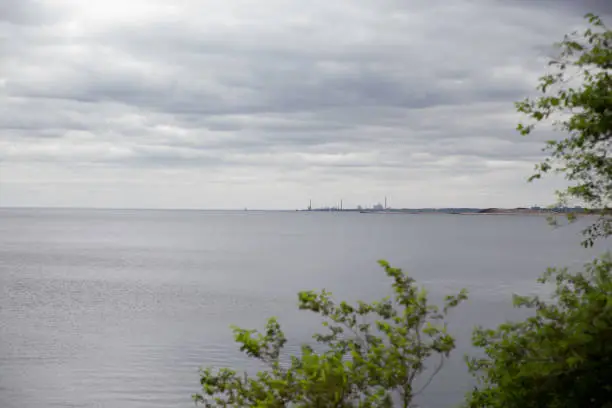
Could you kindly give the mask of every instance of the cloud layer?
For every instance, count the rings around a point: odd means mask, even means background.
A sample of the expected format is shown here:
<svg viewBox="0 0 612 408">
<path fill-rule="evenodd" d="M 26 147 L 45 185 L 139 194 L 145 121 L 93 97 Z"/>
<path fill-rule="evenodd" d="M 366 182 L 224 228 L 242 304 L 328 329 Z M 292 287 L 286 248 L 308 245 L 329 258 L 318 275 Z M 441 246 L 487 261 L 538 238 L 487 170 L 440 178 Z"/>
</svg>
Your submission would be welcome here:
<svg viewBox="0 0 612 408">
<path fill-rule="evenodd" d="M 545 67 L 551 44 L 581 25 L 585 12 L 612 13 L 611 2 L 604 0 L 575 1 L 403 0 L 354 2 L 349 0 L 296 2 L 282 0 L 206 2 L 199 0 L 148 0 L 89 2 L 74 0 L 4 0 L 0 6 L 0 37 L 4 46 L 0 70 L 0 206 L 55 206 L 213 208 L 303 208 L 311 197 L 319 205 L 333 204 L 342 198 L 349 205 L 370 204 L 390 195 L 395 206 L 487 206 L 547 204 L 558 180 L 528 186 L 524 181 L 540 155 L 543 136 L 522 139 L 513 129 L 518 119 L 512 103 L 531 94 Z"/>
</svg>

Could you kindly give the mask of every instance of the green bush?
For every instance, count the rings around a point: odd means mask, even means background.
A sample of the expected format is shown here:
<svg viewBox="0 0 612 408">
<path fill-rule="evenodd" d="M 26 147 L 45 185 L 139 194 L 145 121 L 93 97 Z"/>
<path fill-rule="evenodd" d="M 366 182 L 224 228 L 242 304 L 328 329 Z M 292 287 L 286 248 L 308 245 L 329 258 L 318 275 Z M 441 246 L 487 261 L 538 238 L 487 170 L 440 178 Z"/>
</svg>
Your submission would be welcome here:
<svg viewBox="0 0 612 408">
<path fill-rule="evenodd" d="M 552 299 L 546 302 L 537 297 L 514 297 L 515 306 L 530 308 L 534 315 L 522 322 L 502 324 L 495 330 L 485 330 L 479 327 L 474 333 L 473 344 L 484 351 L 485 357 L 468 358 L 468 367 L 478 380 L 478 385 L 468 396 L 467 405 L 471 407 L 538 408 L 542 407 L 562 408 L 611 407 L 612 402 L 612 261 L 608 255 L 587 265 L 584 273 L 571 274 L 565 269 L 559 270 L 551 269 L 540 279 L 541 283 L 553 282 L 556 286 Z"/>
<path fill-rule="evenodd" d="M 390 407 L 395 403 L 407 408 L 412 405 L 413 397 L 426 387 L 441 367 L 455 345 L 453 337 L 447 333 L 444 321 L 447 312 L 467 297 L 465 291 L 446 297 L 442 310 L 428 302 L 427 293 L 416 285 L 415 281 L 400 270 L 381 260 L 381 265 L 392 282 L 392 296 L 373 303 L 358 302 L 355 306 L 345 302 L 335 303 L 328 292 L 300 292 L 299 307 L 317 313 L 322 317 L 326 332 L 312 336 L 322 347 L 320 352 L 307 345 L 302 346 L 300 355 L 292 356 L 286 365 L 281 360 L 281 352 L 287 340 L 275 318 L 269 320 L 264 333 L 234 327 L 235 339 L 247 355 L 264 363 L 268 368 L 252 376 L 226 368 L 218 370 L 208 368 L 201 371 L 202 393 L 193 396 L 195 401 L 207 407 Z M 435 367 L 420 389 L 413 389 L 415 379 L 426 370 L 426 362 L 437 359 Z"/>
</svg>

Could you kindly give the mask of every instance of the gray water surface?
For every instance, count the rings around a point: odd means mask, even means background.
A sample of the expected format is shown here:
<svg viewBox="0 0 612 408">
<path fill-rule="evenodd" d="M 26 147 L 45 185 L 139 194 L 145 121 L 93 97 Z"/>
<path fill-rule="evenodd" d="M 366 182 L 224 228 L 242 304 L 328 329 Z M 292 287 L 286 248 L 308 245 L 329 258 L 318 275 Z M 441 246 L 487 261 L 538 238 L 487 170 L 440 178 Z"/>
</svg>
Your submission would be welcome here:
<svg viewBox="0 0 612 408">
<path fill-rule="evenodd" d="M 295 352 L 301 342 L 308 342 L 318 323 L 314 317 L 295 308 L 298 290 L 327 288 L 339 298 L 371 300 L 387 294 L 388 282 L 375 262 L 382 257 L 416 277 L 436 299 L 465 287 L 470 290 L 470 300 L 451 315 L 451 328 L 458 338 L 459 347 L 452 359 L 419 400 L 423 407 L 456 406 L 471 384 L 461 357 L 469 348 L 469 334 L 475 324 L 491 325 L 518 316 L 510 306 L 512 293 L 543 293 L 534 280 L 550 265 L 579 267 L 603 248 L 587 251 L 579 246 L 578 224 L 553 230 L 542 217 L 520 216 L 397 215 L 345 213 L 0 209 L 0 407 L 193 407 L 190 395 L 199 390 L 198 367 L 208 365 L 250 369 L 257 367 L 240 353 L 232 341 L 230 324 L 261 329 L 269 316 L 278 316 L 290 340 L 287 351 Z"/>
</svg>

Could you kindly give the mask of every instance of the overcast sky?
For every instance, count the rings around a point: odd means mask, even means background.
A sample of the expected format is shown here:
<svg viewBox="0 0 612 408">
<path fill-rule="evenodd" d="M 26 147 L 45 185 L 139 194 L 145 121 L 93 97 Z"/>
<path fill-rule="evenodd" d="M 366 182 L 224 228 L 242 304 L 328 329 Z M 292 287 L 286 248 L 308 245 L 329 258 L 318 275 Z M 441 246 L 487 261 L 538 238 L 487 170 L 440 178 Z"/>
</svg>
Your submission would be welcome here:
<svg viewBox="0 0 612 408">
<path fill-rule="evenodd" d="M 331 205 L 343 199 L 346 207 L 381 202 L 386 194 L 394 207 L 455 206 L 508 206 L 549 204 L 560 181 L 526 183 L 547 134 L 526 138 L 517 135 L 513 102 L 532 94 L 538 77 L 544 72 L 551 44 L 583 24 L 582 16 L 589 11 L 611 15 L 612 1 L 604 0 L 395 0 L 221 1 L 187 0 L 1 0 L 0 11 L 0 206 L 54 206 L 164 208 L 304 208 L 312 198 L 314 206 Z"/>
</svg>

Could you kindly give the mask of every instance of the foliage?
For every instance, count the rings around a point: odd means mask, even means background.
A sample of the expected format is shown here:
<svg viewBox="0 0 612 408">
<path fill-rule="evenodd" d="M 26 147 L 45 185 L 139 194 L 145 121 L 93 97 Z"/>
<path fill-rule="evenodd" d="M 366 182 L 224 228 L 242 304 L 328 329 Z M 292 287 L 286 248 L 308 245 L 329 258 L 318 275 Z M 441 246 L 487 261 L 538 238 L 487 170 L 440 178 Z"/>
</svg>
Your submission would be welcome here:
<svg viewBox="0 0 612 408">
<path fill-rule="evenodd" d="M 480 383 L 468 397 L 468 406 L 473 408 L 480 407 L 528 408 L 543 407 L 557 408 L 612 407 L 612 260 L 609 255 L 586 265 L 586 273 L 572 274 L 565 269 L 561 270 L 551 269 L 540 279 L 541 283 L 552 282 L 556 284 L 552 300 L 547 302 L 535 297 L 525 297 L 515 296 L 515 306 L 530 308 L 535 315 L 520 323 L 506 323 L 493 330 L 476 329 L 472 343 L 484 350 L 485 357 L 468 359 L 468 366 Z"/>
<path fill-rule="evenodd" d="M 487 407 L 521 408 L 540 407 L 557 408 L 612 407 L 612 258 L 608 255 L 585 266 L 585 272 L 573 274 L 566 269 L 549 269 L 540 280 L 541 284 L 553 283 L 555 288 L 551 298 L 545 301 L 536 296 L 530 297 L 514 296 L 514 306 L 526 308 L 533 314 L 521 322 L 502 324 L 492 331 L 478 327 L 473 334 L 473 345 L 482 350 L 483 356 L 467 358 L 469 370 L 477 378 L 477 384 L 467 397 L 466 405 L 472 408 Z M 559 200 L 562 205 L 571 200 L 578 200 L 600 216 L 585 232 L 584 246 L 592 246 L 595 239 L 612 235 L 612 221 L 609 217 L 612 197 L 612 160 L 609 156 L 612 134 L 612 32 L 595 15 L 586 15 L 591 27 L 582 32 L 569 34 L 559 45 L 560 55 L 551 62 L 552 72 L 542 77 L 538 89 L 544 95 L 535 100 L 527 99 L 516 104 L 518 111 L 528 116 L 532 121 L 530 125 L 518 124 L 518 130 L 524 135 L 529 134 L 539 122 L 550 121 L 567 135 L 564 139 L 548 141 L 544 149 L 550 155 L 538 165 L 530 180 L 538 179 L 550 172 L 563 174 L 571 185 L 559 193 Z"/>
<path fill-rule="evenodd" d="M 568 134 L 564 139 L 548 141 L 544 149 L 549 155 L 544 161 L 537 165 L 535 173 L 529 180 L 537 179 L 550 172 L 563 173 L 571 186 L 559 193 L 560 204 L 564 204 L 571 199 L 577 200 L 601 215 L 597 221 L 585 230 L 584 246 L 592 246 L 595 239 L 612 235 L 612 220 L 608 217 L 612 196 L 612 160 L 609 156 L 612 136 L 612 31 L 606 27 L 599 17 L 590 14 L 586 16 L 591 27 L 581 33 L 575 32 L 566 36 L 558 45 L 561 53 L 549 63 L 553 71 L 540 78 L 538 89 L 544 95 L 534 100 L 528 99 L 516 104 L 517 110 L 532 120 L 531 125 L 519 124 L 517 128 L 523 135 L 529 134 L 538 122 L 551 120 L 556 128 Z"/>
<path fill-rule="evenodd" d="M 235 339 L 247 355 L 264 363 L 268 369 L 251 376 L 227 368 L 216 370 L 209 368 L 201 372 L 202 393 L 194 396 L 195 401 L 207 407 L 221 406 L 252 407 L 391 407 L 398 399 L 402 407 L 412 406 L 414 396 L 427 386 L 454 347 L 454 338 L 447 333 L 444 319 L 448 312 L 466 298 L 465 290 L 454 296 L 447 296 L 442 310 L 428 302 L 427 293 L 416 285 L 415 281 L 400 270 L 380 261 L 385 273 L 392 281 L 392 296 L 373 303 L 358 302 L 355 306 L 345 302 L 335 303 L 328 291 L 318 293 L 311 291 L 299 293 L 299 308 L 317 313 L 324 318 L 325 334 L 316 334 L 312 337 L 321 345 L 322 351 L 316 351 L 309 345 L 302 345 L 300 356 L 291 356 L 288 364 L 283 364 L 281 352 L 287 340 L 275 318 L 269 320 L 265 332 L 234 328 Z M 439 359 L 436 367 L 420 389 L 413 389 L 415 379 L 426 370 L 426 362 L 432 358 Z"/>
</svg>

